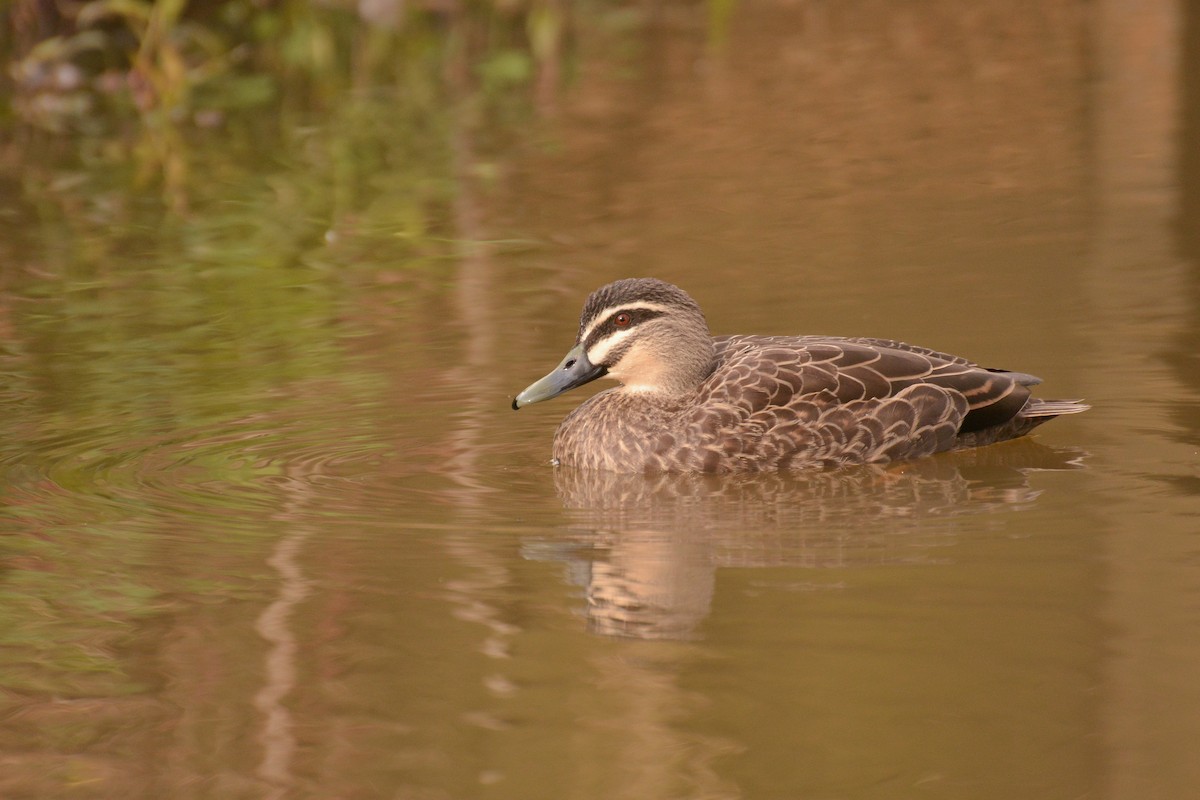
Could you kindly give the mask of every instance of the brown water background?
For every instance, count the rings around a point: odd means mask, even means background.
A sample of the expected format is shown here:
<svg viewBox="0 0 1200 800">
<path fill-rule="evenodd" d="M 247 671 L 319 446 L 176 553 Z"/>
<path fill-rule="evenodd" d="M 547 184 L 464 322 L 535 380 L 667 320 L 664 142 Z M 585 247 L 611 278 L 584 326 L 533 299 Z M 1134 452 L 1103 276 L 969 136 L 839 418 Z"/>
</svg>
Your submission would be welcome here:
<svg viewBox="0 0 1200 800">
<path fill-rule="evenodd" d="M 453 166 L 452 188 L 422 173 L 426 149 L 398 156 L 394 117 L 404 86 L 362 91 L 351 105 L 267 136 L 268 150 L 216 130 L 189 155 L 205 190 L 161 218 L 139 210 L 161 201 L 161 186 L 134 183 L 100 157 L 62 163 L 53 139 L 10 140 L 5 161 L 0 278 L 0 798 L 1186 798 L 1200 791 L 1200 269 L 1200 5 L 1194 2 L 829 3 L 774 0 L 733 6 L 664 2 L 581 13 L 560 84 L 539 85 L 529 114 L 496 134 L 461 108 L 428 137 Z M 513 414 L 510 397 L 552 367 L 570 345 L 586 293 L 613 278 L 644 275 L 675 281 L 697 297 L 715 333 L 818 333 L 894 337 L 1044 377 L 1043 397 L 1086 397 L 1094 410 L 1041 427 L 1034 439 L 882 469 L 723 478 L 584 476 L 547 465 L 554 426 L 590 389 Z M 437 237 L 410 213 L 413 191 L 435 199 Z"/>
</svg>

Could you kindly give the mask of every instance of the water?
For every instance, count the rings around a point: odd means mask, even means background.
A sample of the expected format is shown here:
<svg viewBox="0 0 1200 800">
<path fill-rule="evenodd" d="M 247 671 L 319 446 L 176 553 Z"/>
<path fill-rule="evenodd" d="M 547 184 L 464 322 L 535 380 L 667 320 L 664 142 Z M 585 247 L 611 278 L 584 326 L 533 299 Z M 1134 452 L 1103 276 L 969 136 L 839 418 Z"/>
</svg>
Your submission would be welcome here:
<svg viewBox="0 0 1200 800">
<path fill-rule="evenodd" d="M 461 181 L 423 224 L 388 186 L 411 186 L 413 173 L 387 145 L 381 116 L 369 130 L 304 128 L 268 159 L 213 139 L 193 153 L 203 175 L 182 219 L 150 215 L 152 188 L 135 191 L 85 167 L 26 166 L 27 186 L 6 189 L 0 301 L 0 797 L 344 797 L 349 798 L 1188 797 L 1200 787 L 1193 746 L 1200 732 L 1197 505 L 1198 322 L 1196 120 L 1195 51 L 1178 43 L 1200 16 L 1194 5 L 872 9 L 779 3 L 737 7 L 724 34 L 691 8 L 666 4 L 579 40 L 574 82 L 497 152 L 459 134 L 454 157 Z M 898 336 L 1045 378 L 1042 397 L 1086 397 L 1093 411 L 1047 424 L 1031 439 L 884 468 L 740 477 L 587 475 L 547 465 L 554 426 L 591 388 L 513 414 L 511 396 L 553 366 L 570 345 L 585 294 L 608 279 L 649 273 L 681 284 L 700 301 L 715 332 Z M 360 153 L 366 190 L 325 158 Z"/>
</svg>

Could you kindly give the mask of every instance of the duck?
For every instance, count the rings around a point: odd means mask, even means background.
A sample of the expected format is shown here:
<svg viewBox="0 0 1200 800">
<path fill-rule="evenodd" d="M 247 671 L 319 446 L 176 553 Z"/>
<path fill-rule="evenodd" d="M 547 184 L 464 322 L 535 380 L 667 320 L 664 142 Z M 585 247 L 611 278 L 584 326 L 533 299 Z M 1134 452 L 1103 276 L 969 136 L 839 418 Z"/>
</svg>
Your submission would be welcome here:
<svg viewBox="0 0 1200 800">
<path fill-rule="evenodd" d="M 655 278 L 626 278 L 598 288 L 585 300 L 574 345 L 550 373 L 526 388 L 511 401 L 513 411 L 551 398 L 601 378 L 615 379 L 619 385 L 594 395 L 565 416 L 552 438 L 552 465 L 624 473 L 727 472 L 815 469 L 916 459 L 945 451 L 982 446 L 1020 437 L 1055 417 L 1087 411 L 1091 406 L 1079 400 L 1046 400 L 1033 397 L 1030 388 L 1042 380 L 1027 373 L 982 367 L 963 357 L 888 339 L 807 335 L 712 335 L 699 303 L 679 287 Z"/>
</svg>

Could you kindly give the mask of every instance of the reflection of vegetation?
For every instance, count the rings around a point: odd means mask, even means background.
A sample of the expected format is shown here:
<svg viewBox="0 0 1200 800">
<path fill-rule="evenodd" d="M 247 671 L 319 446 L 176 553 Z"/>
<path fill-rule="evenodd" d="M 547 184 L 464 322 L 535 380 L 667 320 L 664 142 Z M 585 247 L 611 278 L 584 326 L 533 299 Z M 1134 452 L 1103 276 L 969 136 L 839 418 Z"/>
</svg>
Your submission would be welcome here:
<svg viewBox="0 0 1200 800">
<path fill-rule="evenodd" d="M 120 417 L 137 426 L 155 417 L 167 397 L 177 420 L 213 400 L 213 384 L 246 395 L 312 374 L 315 365 L 337 360 L 330 323 L 346 316 L 345 290 L 383 279 L 433 282 L 457 233 L 453 218 L 454 198 L 494 173 L 478 150 L 503 140 L 504 125 L 524 118 L 535 79 L 558 59 L 565 18 L 558 2 L 450 4 L 376 0 L 362 3 L 100 0 L 73 5 L 18 0 L 6 6 L 15 109 L 0 150 L 0 287 L 31 302 L 0 301 L 6 377 L 0 400 L 33 398 L 74 425 Z M 176 369 L 185 351 L 189 370 Z"/>
<path fill-rule="evenodd" d="M 14 348 L 29 357 L 30 372 L 19 378 L 61 391 L 62 402 L 100 404 L 134 395 L 204 397 L 206 393 L 137 383 L 170 375 L 154 345 L 168 332 L 184 332 L 165 341 L 205 354 L 223 370 L 246 363 L 243 379 L 259 383 L 283 378 L 294 362 L 285 354 L 304 353 L 305 370 L 328 342 L 326 325 L 341 313 L 336 292 L 368 277 L 353 264 L 383 273 L 401 265 L 409 277 L 438 268 L 455 234 L 450 212 L 456 194 L 493 172 L 477 153 L 462 155 L 463 132 L 481 130 L 487 121 L 521 119 L 537 67 L 558 58 L 562 13 L 552 0 L 517 7 L 504 4 L 421 6 L 388 1 L 348 4 L 112 0 L 82 3 L 74 17 L 45 17 L 61 5 L 19 0 L 8 7 L 21 121 L 10 126 L 8 147 L 0 152 L 0 171 L 10 174 L 8 212 L 0 217 L 0 280 L 15 292 L 43 298 L 35 315 L 13 306 Z"/>
<path fill-rule="evenodd" d="M 362 458 L 381 449 L 374 410 L 387 389 L 379 372 L 357 369 L 348 354 L 378 287 L 400 284 L 383 313 L 433 319 L 438 311 L 405 307 L 444 290 L 456 197 L 495 173 L 478 149 L 503 143 L 505 127 L 526 118 L 545 75 L 556 75 L 565 17 L 556 0 L 518 4 L 362 3 L 106 0 L 82 3 L 72 17 L 54 16 L 70 4 L 15 0 L 4 11 L 14 36 L 4 44 L 14 102 L 0 141 L 0 640 L 1 688 L 28 695 L 117 695 L 145 688 L 122 661 L 149 620 L 185 597 L 237 598 L 228 582 L 246 581 L 223 562 L 262 564 L 258 549 L 279 533 L 261 524 L 284 463 L 310 458 Z M 428 371 L 416 346 L 394 368 L 398 375 Z M 183 558 L 189 567 L 174 574 L 163 566 Z M 254 504 L 260 515 L 243 514 L 239 502 Z M 249 550 L 243 563 L 231 556 L 240 545 Z"/>
</svg>

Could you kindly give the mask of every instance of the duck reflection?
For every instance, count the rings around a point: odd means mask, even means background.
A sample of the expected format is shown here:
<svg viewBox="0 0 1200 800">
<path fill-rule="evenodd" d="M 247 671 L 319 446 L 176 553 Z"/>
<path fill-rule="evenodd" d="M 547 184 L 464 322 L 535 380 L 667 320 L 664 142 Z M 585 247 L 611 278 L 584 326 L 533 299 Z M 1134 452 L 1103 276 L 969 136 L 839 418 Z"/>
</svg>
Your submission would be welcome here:
<svg viewBox="0 0 1200 800">
<path fill-rule="evenodd" d="M 527 557 L 566 562 L 571 582 L 584 586 L 589 627 L 599 634 L 648 639 L 689 638 L 710 610 L 717 567 L 830 567 L 929 562 L 960 528 L 953 520 L 962 516 L 1008 512 L 1031 508 L 1041 492 L 1028 483 L 1031 471 L 1079 469 L 1085 454 L 1081 450 L 1049 448 L 1029 439 L 1002 445 L 950 453 L 911 462 L 812 472 L 739 475 L 672 474 L 636 475 L 561 468 L 555 471 L 557 491 L 571 518 L 564 539 L 527 544 Z"/>
</svg>

